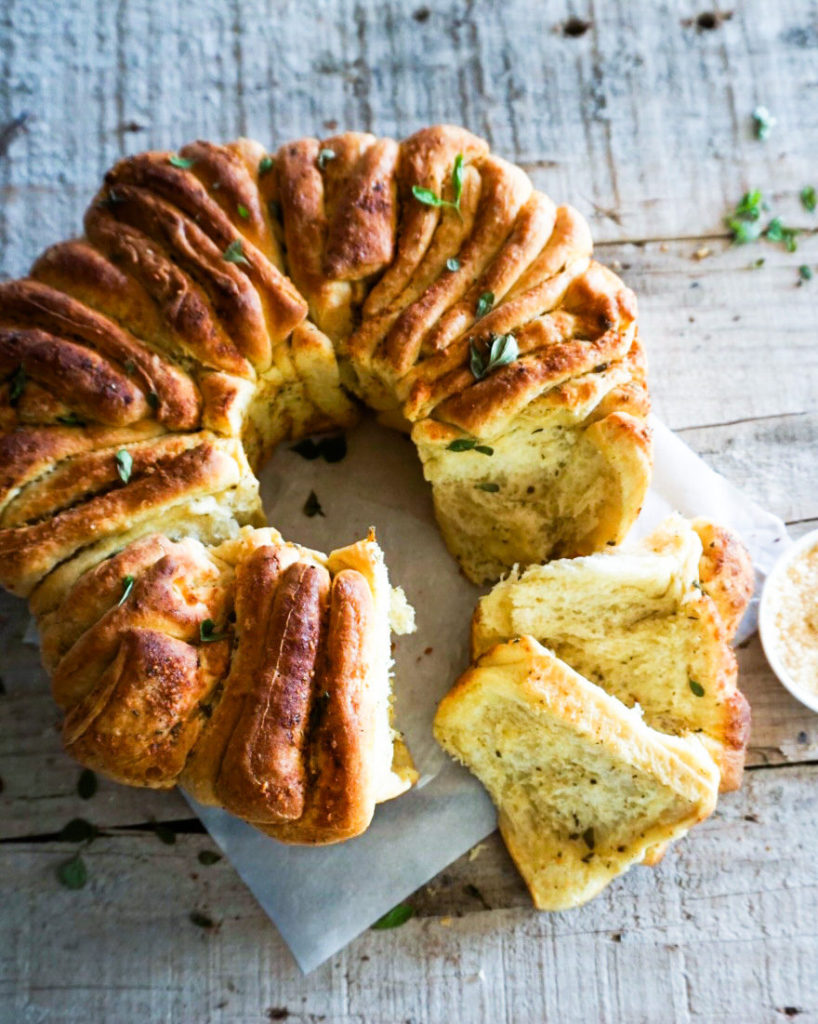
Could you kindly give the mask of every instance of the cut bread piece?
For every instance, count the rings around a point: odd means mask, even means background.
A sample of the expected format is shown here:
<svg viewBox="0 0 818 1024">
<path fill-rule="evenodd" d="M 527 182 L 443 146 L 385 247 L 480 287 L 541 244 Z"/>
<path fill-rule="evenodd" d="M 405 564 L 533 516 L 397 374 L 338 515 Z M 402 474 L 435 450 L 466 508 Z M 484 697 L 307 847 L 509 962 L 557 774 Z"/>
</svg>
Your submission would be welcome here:
<svg viewBox="0 0 818 1024">
<path fill-rule="evenodd" d="M 651 440 L 643 418 L 629 411 L 635 404 L 628 387 L 646 397 L 643 387 L 633 380 L 627 359 L 590 373 L 531 402 L 497 432 L 473 439 L 458 429 L 431 419 L 422 420 L 411 430 L 427 479 L 432 485 L 436 516 L 447 545 L 469 578 L 479 583 L 495 580 L 516 563 L 527 565 L 555 557 L 583 555 L 623 540 L 639 513 L 651 472 Z"/>
<path fill-rule="evenodd" d="M 737 686 L 737 665 L 721 610 L 729 615 L 730 628 L 735 628 L 752 592 L 752 568 L 740 541 L 730 532 L 701 520 L 692 525 L 677 515 L 666 519 L 650 536 L 630 546 L 572 560 L 561 560 L 513 573 L 479 601 L 473 620 L 472 649 L 474 658 L 501 640 L 524 634 L 535 636 L 578 672 L 631 706 L 639 704 L 649 725 L 671 734 L 698 733 L 719 766 L 723 791 L 740 786 L 750 721 L 750 708 Z M 703 552 L 700 534 L 705 536 L 708 548 Z"/>
<path fill-rule="evenodd" d="M 716 805 L 719 771 L 702 744 L 694 738 L 669 737 L 649 727 L 638 713 L 587 680 L 528 635 L 493 647 L 468 669 L 441 703 L 433 725 L 438 742 L 477 776 L 489 792 L 498 809 L 500 831 L 539 909 L 560 910 L 582 905 L 659 844 L 674 840 L 711 814 Z"/>
</svg>

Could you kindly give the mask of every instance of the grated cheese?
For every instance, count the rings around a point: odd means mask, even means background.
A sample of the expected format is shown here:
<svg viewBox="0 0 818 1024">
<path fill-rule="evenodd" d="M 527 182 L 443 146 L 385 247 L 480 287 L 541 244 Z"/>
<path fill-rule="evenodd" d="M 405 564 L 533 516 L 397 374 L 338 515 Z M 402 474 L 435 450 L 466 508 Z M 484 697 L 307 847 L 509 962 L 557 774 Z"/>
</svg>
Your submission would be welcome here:
<svg viewBox="0 0 818 1024">
<path fill-rule="evenodd" d="M 818 694 L 818 541 L 812 546 L 799 554 L 782 576 L 774 592 L 774 620 L 776 632 L 776 652 L 795 684 L 814 694 Z"/>
</svg>

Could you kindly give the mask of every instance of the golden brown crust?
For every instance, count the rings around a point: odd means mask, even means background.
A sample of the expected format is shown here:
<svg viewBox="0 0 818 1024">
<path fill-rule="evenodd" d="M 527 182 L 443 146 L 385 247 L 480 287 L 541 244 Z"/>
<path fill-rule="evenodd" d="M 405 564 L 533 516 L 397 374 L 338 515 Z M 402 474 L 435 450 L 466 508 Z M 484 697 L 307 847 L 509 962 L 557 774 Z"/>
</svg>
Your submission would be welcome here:
<svg viewBox="0 0 818 1024">
<path fill-rule="evenodd" d="M 699 564 L 699 578 L 704 590 L 716 604 L 725 627 L 728 638 L 732 639 L 752 597 L 755 585 L 753 568 L 748 552 L 738 536 L 732 531 L 703 519 L 695 519 L 692 524 L 702 543 L 702 554 Z"/>
</svg>

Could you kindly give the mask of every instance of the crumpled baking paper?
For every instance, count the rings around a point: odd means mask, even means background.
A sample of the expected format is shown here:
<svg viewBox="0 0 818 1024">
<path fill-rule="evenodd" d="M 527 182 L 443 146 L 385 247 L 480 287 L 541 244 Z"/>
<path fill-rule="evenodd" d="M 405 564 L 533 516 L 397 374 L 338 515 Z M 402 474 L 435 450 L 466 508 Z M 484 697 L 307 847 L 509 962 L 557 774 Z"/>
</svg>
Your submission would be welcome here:
<svg viewBox="0 0 818 1024">
<path fill-rule="evenodd" d="M 304 973 L 313 969 L 496 828 L 496 814 L 488 797 L 470 773 L 451 762 L 433 741 L 431 725 L 437 703 L 467 664 L 469 622 L 477 598 L 483 591 L 463 578 L 444 546 L 434 522 L 430 492 L 410 441 L 401 435 L 366 422 L 348 435 L 349 453 L 342 462 L 307 461 L 284 444 L 261 474 L 262 495 L 269 520 L 288 539 L 325 551 L 358 540 L 374 524 L 394 583 L 403 587 L 417 614 L 417 633 L 397 640 L 395 654 L 396 721 L 405 735 L 421 776 L 416 789 L 377 809 L 371 828 L 361 837 L 338 846 L 321 848 L 285 847 L 224 811 L 188 801 L 281 933 Z M 654 419 L 655 466 L 652 486 L 633 536 L 644 535 L 673 510 L 689 517 L 704 516 L 737 529 L 751 552 L 759 584 L 789 543 L 784 523 L 755 504 L 709 467 L 663 424 Z M 757 608 L 753 602 L 738 633 L 738 643 L 756 628 Z M 313 491 L 324 515 L 305 516 L 304 504 Z"/>
</svg>

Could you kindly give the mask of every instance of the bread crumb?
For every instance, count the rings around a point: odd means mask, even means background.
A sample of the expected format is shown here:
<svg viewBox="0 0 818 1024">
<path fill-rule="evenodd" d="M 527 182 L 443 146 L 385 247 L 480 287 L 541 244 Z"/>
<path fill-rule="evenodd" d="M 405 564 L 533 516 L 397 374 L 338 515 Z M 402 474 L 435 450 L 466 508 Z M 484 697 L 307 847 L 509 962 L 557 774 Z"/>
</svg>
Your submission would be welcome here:
<svg viewBox="0 0 818 1024">
<path fill-rule="evenodd" d="M 711 249 L 707 246 L 703 246 L 696 250 L 693 254 L 693 258 L 700 261 L 708 257 L 711 253 Z"/>
<path fill-rule="evenodd" d="M 450 927 L 453 922 L 453 918 L 450 916 L 446 916 L 441 918 L 440 918 L 439 922 L 441 926 L 446 927 Z"/>
<path fill-rule="evenodd" d="M 484 843 L 478 843 L 469 853 L 468 858 L 470 862 L 474 861 L 488 846 Z"/>
<path fill-rule="evenodd" d="M 775 648 L 793 682 L 810 693 L 818 695 L 818 541 L 796 557 L 778 582 L 773 595 L 774 621 L 776 632 Z"/>
</svg>

